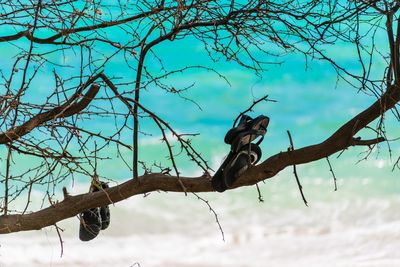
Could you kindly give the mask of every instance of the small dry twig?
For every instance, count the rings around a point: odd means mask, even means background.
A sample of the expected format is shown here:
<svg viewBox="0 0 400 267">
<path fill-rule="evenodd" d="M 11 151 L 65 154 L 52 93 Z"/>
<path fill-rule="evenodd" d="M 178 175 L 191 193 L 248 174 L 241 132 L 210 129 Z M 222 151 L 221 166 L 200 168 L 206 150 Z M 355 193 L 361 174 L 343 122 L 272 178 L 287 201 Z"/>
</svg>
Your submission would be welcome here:
<svg viewBox="0 0 400 267">
<path fill-rule="evenodd" d="M 301 183 L 300 182 L 297 172 L 295 163 L 294 165 L 293 163 L 293 172 L 296 179 L 297 184 L 302 197 L 303 201 L 306 206 L 308 206 L 308 204 L 303 192 Z M 288 149 L 289 152 L 294 150 L 294 147 L 292 138 L 289 130 L 287 130 L 287 132 L 289 139 L 290 143 L 290 147 Z"/>
<path fill-rule="evenodd" d="M 334 172 L 330 162 L 329 157 L 326 157 L 326 159 L 328 163 L 330 169 L 329 170 L 332 174 L 334 182 L 334 191 L 337 191 L 337 180 Z"/>
</svg>

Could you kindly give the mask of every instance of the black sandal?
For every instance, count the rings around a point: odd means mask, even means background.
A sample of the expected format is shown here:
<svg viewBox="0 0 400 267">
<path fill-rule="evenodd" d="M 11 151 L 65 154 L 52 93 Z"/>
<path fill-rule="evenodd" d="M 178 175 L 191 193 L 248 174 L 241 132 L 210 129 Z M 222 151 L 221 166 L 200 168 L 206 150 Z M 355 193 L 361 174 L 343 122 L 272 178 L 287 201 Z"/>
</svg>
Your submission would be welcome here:
<svg viewBox="0 0 400 267">
<path fill-rule="evenodd" d="M 231 150 L 222 164 L 213 177 L 211 183 L 215 191 L 222 192 L 232 186 L 232 185 L 243 172 L 248 169 L 250 165 L 256 164 L 261 159 L 261 150 L 259 146 L 263 139 L 263 138 L 267 131 L 267 127 L 269 123 L 269 118 L 261 115 L 254 119 L 246 115 L 242 115 L 237 126 L 228 131 L 225 137 L 224 143 L 231 144 Z M 259 141 L 255 144 L 250 143 L 259 137 L 261 137 Z"/>
<path fill-rule="evenodd" d="M 224 172 L 224 182 L 227 188 L 231 187 L 240 175 L 242 174 L 252 165 L 254 166 L 261 159 L 262 153 L 260 147 L 256 144 L 249 144 L 241 148 L 239 152 L 235 154 L 235 156 L 227 165 Z"/>
<path fill-rule="evenodd" d="M 79 237 L 81 241 L 89 241 L 95 238 L 99 233 L 101 229 L 102 225 L 100 214 L 100 209 L 98 208 L 94 208 L 85 211 L 80 214 L 80 222 Z"/>
<path fill-rule="evenodd" d="M 95 238 L 99 234 L 100 230 L 104 230 L 109 226 L 110 222 L 110 211 L 108 205 L 104 206 L 98 207 L 87 210 L 81 213 L 80 216 L 81 221 L 80 222 L 79 236 L 80 240 L 85 241 L 89 241 Z M 99 182 L 99 184 L 92 184 L 89 192 L 95 192 L 99 191 L 103 189 L 109 188 L 108 184 L 104 182 Z"/>
<path fill-rule="evenodd" d="M 260 136 L 263 137 L 267 131 L 267 127 L 269 123 L 269 118 L 265 116 L 261 115 L 254 119 L 247 115 L 243 115 L 240 120 L 238 126 L 235 127 L 229 130 L 226 135 L 224 140 L 226 144 L 231 144 L 233 149 L 237 151 L 243 146 L 251 142 Z"/>
<path fill-rule="evenodd" d="M 99 208 L 100 210 L 101 226 L 101 230 L 105 230 L 109 226 L 110 222 L 110 213 L 109 206 L 107 205 Z M 100 182 L 101 189 L 106 189 L 109 188 L 108 184 L 104 182 Z M 94 186 L 93 192 L 101 191 L 100 190 L 100 188 L 98 186 Z"/>
</svg>

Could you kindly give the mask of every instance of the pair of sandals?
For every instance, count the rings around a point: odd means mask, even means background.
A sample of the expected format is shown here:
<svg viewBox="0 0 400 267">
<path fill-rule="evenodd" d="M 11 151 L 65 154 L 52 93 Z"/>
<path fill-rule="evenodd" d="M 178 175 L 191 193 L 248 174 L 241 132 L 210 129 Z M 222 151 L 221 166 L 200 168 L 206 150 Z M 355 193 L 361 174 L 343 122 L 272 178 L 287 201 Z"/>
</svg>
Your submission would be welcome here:
<svg viewBox="0 0 400 267">
<path fill-rule="evenodd" d="M 93 239 L 98 235 L 101 230 L 105 230 L 109 226 L 110 222 L 110 211 L 108 205 L 106 206 L 98 207 L 86 210 L 80 214 L 80 220 L 79 237 L 81 241 L 89 241 Z M 90 192 L 96 192 L 104 189 L 109 188 L 108 184 L 104 182 L 95 182 L 91 184 Z"/>
<path fill-rule="evenodd" d="M 237 126 L 228 131 L 225 137 L 225 143 L 231 145 L 231 149 L 229 153 L 222 164 L 213 177 L 211 181 L 213 189 L 219 192 L 223 192 L 232 186 L 239 176 L 245 172 L 251 165 L 255 165 L 260 159 L 262 155 L 259 145 L 262 141 L 267 131 L 267 127 L 269 123 L 269 118 L 265 116 L 261 115 L 254 119 L 246 115 L 242 115 Z M 259 137 L 262 137 L 255 143 L 251 143 Z"/>
</svg>

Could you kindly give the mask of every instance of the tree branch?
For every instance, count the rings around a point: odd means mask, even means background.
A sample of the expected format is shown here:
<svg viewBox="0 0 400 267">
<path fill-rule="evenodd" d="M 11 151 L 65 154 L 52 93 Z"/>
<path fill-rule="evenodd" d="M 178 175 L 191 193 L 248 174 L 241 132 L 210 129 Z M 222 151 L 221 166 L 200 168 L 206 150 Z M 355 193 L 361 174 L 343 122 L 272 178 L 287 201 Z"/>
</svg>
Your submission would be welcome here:
<svg viewBox="0 0 400 267">
<path fill-rule="evenodd" d="M 386 141 L 387 140 L 383 137 L 378 137 L 378 138 L 366 140 L 362 140 L 359 138 L 353 138 L 352 141 L 352 145 L 355 146 L 370 146 L 375 145 L 382 142 Z"/>
<path fill-rule="evenodd" d="M 124 19 L 112 21 L 105 21 L 101 23 L 92 25 L 74 28 L 60 29 L 58 33 L 46 38 L 41 38 L 33 36 L 29 30 L 19 32 L 13 35 L 0 36 L 0 42 L 8 42 L 20 39 L 20 38 L 24 37 L 33 42 L 40 44 L 64 44 L 65 42 L 61 42 L 55 43 L 56 40 L 69 35 L 74 34 L 81 32 L 92 31 L 107 28 L 124 24 L 137 20 L 145 18 L 162 11 L 169 11 L 174 8 L 155 8 L 150 11 L 141 13 L 137 15 L 129 17 Z"/>
<path fill-rule="evenodd" d="M 187 192 L 209 192 L 213 191 L 210 180 L 207 176 L 203 176 L 195 178 L 185 177 L 180 177 L 180 180 L 173 176 L 169 176 L 161 174 L 149 174 L 140 176 L 136 179 L 132 179 L 119 185 L 101 191 L 73 196 L 69 196 L 62 201 L 47 208 L 33 213 L 21 215 L 6 215 L 0 216 L 0 234 L 41 229 L 41 228 L 53 225 L 60 221 L 74 216 L 87 209 L 121 201 L 135 195 L 147 193 L 153 191 L 161 191 L 184 192 L 180 182 L 184 182 Z M 244 186 L 253 185 L 263 180 L 273 177 L 280 171 L 289 166 L 303 164 L 325 158 L 352 145 L 354 141 L 353 136 L 375 119 L 382 115 L 384 112 L 394 107 L 400 100 L 400 88 L 397 84 L 388 88 L 386 93 L 372 105 L 346 123 L 331 136 L 323 142 L 318 144 L 305 147 L 291 151 L 281 152 L 272 156 L 259 165 L 249 168 L 238 180 L 234 185 L 233 188 Z"/>
<path fill-rule="evenodd" d="M 78 93 L 74 94 L 71 98 L 62 105 L 54 108 L 49 111 L 37 114 L 26 122 L 21 125 L 0 134 L 0 144 L 8 143 L 21 137 L 27 134 L 37 127 L 51 120 L 58 118 L 62 118 L 69 117 L 80 112 L 87 107 L 99 91 L 100 87 L 98 84 L 92 84 L 88 91 L 82 98 L 79 102 L 73 103 L 79 96 L 84 87 Z M 86 83 L 87 85 L 90 83 Z"/>
</svg>

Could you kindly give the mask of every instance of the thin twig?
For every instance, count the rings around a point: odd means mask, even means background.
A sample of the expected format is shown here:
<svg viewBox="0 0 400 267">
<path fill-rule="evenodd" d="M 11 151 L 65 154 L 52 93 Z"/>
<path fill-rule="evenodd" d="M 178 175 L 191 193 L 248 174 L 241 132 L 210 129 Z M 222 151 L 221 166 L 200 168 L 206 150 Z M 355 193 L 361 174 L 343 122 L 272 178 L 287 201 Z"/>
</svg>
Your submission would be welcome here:
<svg viewBox="0 0 400 267">
<path fill-rule="evenodd" d="M 293 172 L 295 176 L 298 187 L 302 197 L 303 201 L 306 206 L 308 206 L 308 204 L 303 192 L 301 183 L 300 182 L 297 172 L 295 163 L 294 165 L 293 163 Z M 290 144 L 290 148 L 289 146 L 288 151 L 293 151 L 294 149 L 293 141 L 289 130 L 287 130 L 287 133 L 289 138 Z"/>
<path fill-rule="evenodd" d="M 277 102 L 274 100 L 272 100 L 268 99 L 269 95 L 266 95 L 257 100 L 254 100 L 251 106 L 239 114 L 235 120 L 233 124 L 233 128 L 234 127 L 241 116 L 248 112 L 252 110 L 254 106 L 255 106 L 259 103 L 263 101 Z"/>
<path fill-rule="evenodd" d="M 63 229 L 61 229 L 61 228 L 56 225 L 58 224 L 54 224 L 55 228 L 57 232 L 57 234 L 59 238 L 61 252 L 60 253 L 60 258 L 62 258 L 64 249 L 63 246 L 64 241 L 62 239 L 61 235 L 60 230 L 63 231 Z"/>
<path fill-rule="evenodd" d="M 205 199 L 201 197 L 197 194 L 193 192 L 191 193 L 196 196 L 199 200 L 203 201 L 209 208 L 210 211 L 214 214 L 216 222 L 218 226 L 222 236 L 223 241 L 225 241 L 225 237 L 224 232 L 221 225 L 219 220 L 218 215 L 214 209 L 213 209 L 208 200 L 205 200 Z"/>
<path fill-rule="evenodd" d="M 5 187 L 4 206 L 4 215 L 7 215 L 8 210 L 8 206 L 9 188 L 10 170 L 11 160 L 11 146 L 7 146 L 7 153 L 6 168 Z"/>
<path fill-rule="evenodd" d="M 329 157 L 326 157 L 326 159 L 328 163 L 330 170 L 330 171 L 332 174 L 334 182 L 334 191 L 337 191 L 337 180 L 334 172 L 330 162 Z"/>
<path fill-rule="evenodd" d="M 258 193 L 258 198 L 259 202 L 263 203 L 264 201 L 264 199 L 263 198 L 258 184 L 256 184 L 256 188 Z"/>
<path fill-rule="evenodd" d="M 173 152 L 172 153 L 172 148 L 165 133 L 165 131 L 163 127 L 156 117 L 153 117 L 153 119 L 158 126 L 163 136 L 163 141 L 165 141 L 167 145 L 168 150 L 170 159 L 172 163 L 173 167 L 179 182 L 182 188 L 185 193 L 185 196 L 187 196 L 187 189 L 180 178 L 180 173 L 175 162 L 175 158 Z"/>
<path fill-rule="evenodd" d="M 22 213 L 23 214 L 25 214 L 28 208 L 30 203 L 31 203 L 31 194 L 33 185 L 33 181 L 31 180 L 29 183 L 29 187 L 28 192 L 27 201 L 24 209 Z"/>
</svg>

